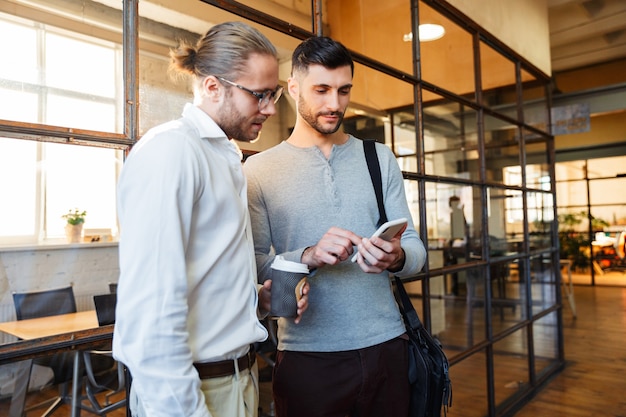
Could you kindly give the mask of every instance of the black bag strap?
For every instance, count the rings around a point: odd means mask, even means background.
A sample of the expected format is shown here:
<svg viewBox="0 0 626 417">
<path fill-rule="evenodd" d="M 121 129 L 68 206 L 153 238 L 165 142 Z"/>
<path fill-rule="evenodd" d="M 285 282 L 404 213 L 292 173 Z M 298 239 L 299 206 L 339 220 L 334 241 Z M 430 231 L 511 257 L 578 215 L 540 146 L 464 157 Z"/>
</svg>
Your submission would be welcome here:
<svg viewBox="0 0 626 417">
<path fill-rule="evenodd" d="M 363 140 L 364 150 L 372 183 L 374 187 L 378 205 L 380 216 L 378 227 L 388 220 L 385 212 L 382 194 L 382 179 L 374 140 Z M 415 331 L 423 327 L 418 315 L 411 302 L 400 278 L 394 275 L 395 282 L 402 306 L 405 317 L 409 322 L 408 325 Z"/>
<path fill-rule="evenodd" d="M 376 144 L 376 140 L 363 140 L 363 146 L 366 160 L 377 200 L 378 207 L 380 215 L 377 227 L 388 221 L 384 205 L 382 190 L 382 180 L 379 162 L 377 157 Z"/>
<path fill-rule="evenodd" d="M 441 400 L 444 408 L 444 415 L 447 415 L 447 409 L 452 403 L 452 398 L 451 385 L 448 374 L 448 361 L 439 342 L 432 338 L 423 325 L 416 310 L 410 300 L 402 281 L 398 276 L 394 275 L 396 290 L 396 294 L 401 304 L 400 309 L 408 333 L 410 328 L 412 332 L 412 337 L 416 337 L 428 345 L 430 349 L 438 350 L 442 359 L 444 382 Z M 375 142 L 371 140 L 364 140 L 364 149 L 373 186 L 375 190 L 380 216 L 380 225 L 388 220 L 385 213 L 382 194 L 382 182 L 378 160 L 375 148 Z M 432 415 L 441 415 L 439 413 Z"/>
<path fill-rule="evenodd" d="M 421 321 L 417 312 L 413 306 L 401 280 L 398 276 L 394 275 L 394 278 L 398 295 L 400 299 L 402 306 L 402 312 L 405 319 L 409 323 L 406 323 L 413 331 L 418 332 L 423 326 Z"/>
</svg>

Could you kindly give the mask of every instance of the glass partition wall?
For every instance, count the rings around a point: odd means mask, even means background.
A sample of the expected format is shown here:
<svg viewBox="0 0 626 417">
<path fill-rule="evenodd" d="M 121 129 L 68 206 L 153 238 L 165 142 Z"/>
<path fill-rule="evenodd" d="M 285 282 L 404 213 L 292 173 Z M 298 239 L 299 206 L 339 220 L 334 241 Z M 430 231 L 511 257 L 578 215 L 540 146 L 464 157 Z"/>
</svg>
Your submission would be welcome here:
<svg viewBox="0 0 626 417">
<path fill-rule="evenodd" d="M 560 253 L 561 259 L 569 259 L 578 282 L 594 285 L 625 285 L 626 259 L 624 240 L 626 233 L 626 207 L 623 202 L 626 197 L 626 156 L 620 155 L 593 159 L 569 160 L 556 162 L 555 170 L 556 188 L 559 195 L 558 206 Z"/>
<path fill-rule="evenodd" d="M 42 0 L 32 0 L 8 11 L 0 5 L 0 33 L 10 33 L 0 39 L 6 51 L 12 38 L 29 40 L 19 48 L 21 70 L 0 69 L 0 89 L 3 99 L 0 108 L 0 183 L 14 204 L 0 206 L 0 246 L 30 244 L 33 252 L 55 242 L 64 246 L 63 227 L 58 218 L 69 208 L 87 209 L 89 228 L 105 229 L 116 240 L 115 185 L 124 154 L 151 126 L 177 117 L 191 93 L 187 85 L 173 83 L 167 78 L 168 50 L 179 38 L 194 40 L 215 23 L 241 18 L 261 29 L 279 49 L 281 83 L 289 76 L 291 52 L 301 39 L 322 33 L 341 41 L 354 53 L 356 64 L 352 98 L 343 129 L 361 138 L 373 138 L 391 147 L 404 174 L 407 196 L 416 227 L 428 249 L 428 263 L 423 272 L 405 281 L 412 299 L 426 326 L 440 339 L 450 360 L 455 402 L 450 412 L 465 416 L 502 416 L 510 414 L 543 382 L 564 365 L 562 341 L 560 279 L 555 216 L 554 149 L 549 130 L 548 78 L 457 11 L 434 1 L 406 1 L 389 4 L 371 0 L 313 1 L 288 8 L 284 2 L 170 0 L 153 3 L 65 0 L 53 6 Z M 295 119 L 293 102 L 288 97 L 280 100 L 278 113 L 265 125 L 261 140 L 244 150 L 259 152 L 285 139 Z M 436 23 L 445 27 L 445 36 L 433 41 L 421 40 L 418 24 Z M 45 280 L 23 264 L 20 271 L 39 286 L 60 286 L 64 272 Z M 10 293 L 25 280 L 9 273 L 1 304 L 12 308 Z M 74 257 L 89 244 L 69 245 Z M 1 312 L 0 322 L 15 319 L 11 312 Z M 76 283 L 76 291 L 88 294 L 88 285 Z M 23 343 L 5 336 L 4 343 Z M 12 222 L 19 217 L 27 223 Z M 345 24 L 346 16 L 356 17 Z"/>
</svg>

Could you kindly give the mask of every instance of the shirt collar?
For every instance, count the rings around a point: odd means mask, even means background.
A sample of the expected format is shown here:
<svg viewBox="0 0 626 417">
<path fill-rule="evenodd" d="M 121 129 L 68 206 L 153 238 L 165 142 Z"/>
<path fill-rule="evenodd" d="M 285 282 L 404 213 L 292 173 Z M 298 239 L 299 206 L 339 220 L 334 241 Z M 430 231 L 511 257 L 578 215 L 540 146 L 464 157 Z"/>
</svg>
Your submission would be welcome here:
<svg viewBox="0 0 626 417">
<path fill-rule="evenodd" d="M 191 103 L 186 103 L 184 107 L 182 115 L 191 121 L 196 128 L 200 137 L 209 140 L 224 140 L 230 143 L 231 150 L 235 152 L 238 156 L 240 162 L 243 158 L 243 154 L 238 145 L 237 142 L 228 138 L 225 133 L 209 115 L 201 109 Z"/>
<path fill-rule="evenodd" d="M 227 139 L 225 132 L 224 132 L 210 116 L 198 107 L 190 103 L 184 105 L 183 113 L 183 117 L 190 119 L 196 127 L 200 136 L 204 138 L 222 138 Z"/>
</svg>

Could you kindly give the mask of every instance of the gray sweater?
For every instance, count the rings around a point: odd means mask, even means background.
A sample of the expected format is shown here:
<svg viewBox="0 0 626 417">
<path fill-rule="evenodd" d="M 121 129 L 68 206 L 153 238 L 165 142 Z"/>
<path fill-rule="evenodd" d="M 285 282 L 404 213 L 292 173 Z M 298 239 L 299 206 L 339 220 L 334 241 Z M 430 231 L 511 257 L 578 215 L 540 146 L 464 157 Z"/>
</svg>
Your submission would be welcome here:
<svg viewBox="0 0 626 417">
<path fill-rule="evenodd" d="M 258 272 L 260 283 L 271 277 L 271 264 L 276 254 L 282 255 L 288 260 L 299 262 L 305 248 L 316 244 L 326 231 L 333 226 L 350 230 L 361 236 L 368 237 L 375 231 L 379 215 L 375 195 L 365 160 L 362 141 L 351 136 L 345 144 L 333 147 L 330 158 L 326 159 L 318 147 L 298 148 L 286 142 L 248 158 L 244 166 L 248 182 L 248 195 Z M 331 352 L 358 349 L 375 345 L 399 336 L 404 332 L 404 326 L 391 289 L 388 273 L 370 274 L 364 272 L 349 260 L 333 266 L 327 265 L 314 271 L 310 276 L 309 306 L 300 323 L 296 325 L 292 319 L 279 319 L 279 350 Z M 402 236 L 402 246 L 406 254 L 404 269 L 396 274 L 403 277 L 420 271 L 426 259 L 425 248 L 414 228 L 405 194 L 402 175 L 394 155 L 386 146 L 376 143 L 381 169 L 385 207 L 389 220 L 404 217 L 409 218 L 409 226 Z"/>
</svg>

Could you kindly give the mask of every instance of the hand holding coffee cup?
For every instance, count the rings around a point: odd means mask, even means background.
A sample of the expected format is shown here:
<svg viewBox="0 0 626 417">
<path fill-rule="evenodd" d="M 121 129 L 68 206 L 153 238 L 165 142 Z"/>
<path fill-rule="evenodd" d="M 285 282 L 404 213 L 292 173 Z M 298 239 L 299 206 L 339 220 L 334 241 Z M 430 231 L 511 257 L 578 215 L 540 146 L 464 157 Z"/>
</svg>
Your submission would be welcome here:
<svg viewBox="0 0 626 417">
<path fill-rule="evenodd" d="M 271 266 L 272 270 L 271 304 L 270 315 L 276 317 L 297 317 L 297 304 L 303 294 L 303 289 L 306 283 L 306 278 L 309 272 L 307 264 L 299 263 L 285 260 L 282 256 L 277 256 Z"/>
</svg>

